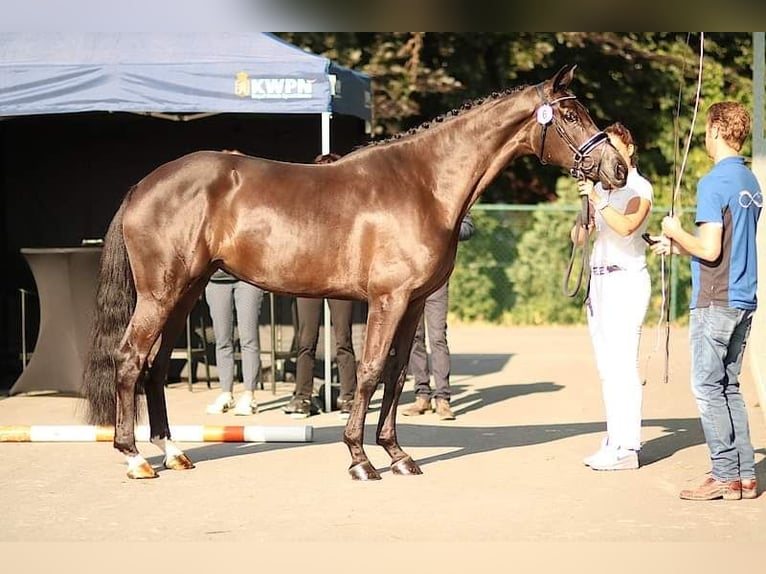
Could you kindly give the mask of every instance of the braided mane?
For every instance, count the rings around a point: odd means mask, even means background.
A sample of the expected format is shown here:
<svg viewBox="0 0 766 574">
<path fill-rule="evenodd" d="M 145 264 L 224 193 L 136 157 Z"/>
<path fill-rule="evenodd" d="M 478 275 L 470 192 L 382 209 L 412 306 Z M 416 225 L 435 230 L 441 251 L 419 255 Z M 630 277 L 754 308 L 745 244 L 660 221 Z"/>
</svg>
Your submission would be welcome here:
<svg viewBox="0 0 766 574">
<path fill-rule="evenodd" d="M 482 105 L 505 97 L 528 87 L 527 85 L 517 86 L 518 87 L 509 88 L 501 92 L 494 92 L 487 96 L 477 98 L 463 103 L 460 107 L 439 115 L 431 120 L 428 120 L 403 132 L 400 132 L 382 140 L 373 141 L 361 146 L 361 148 L 386 144 L 404 139 L 427 130 L 433 126 L 453 119 L 473 109 Z"/>
</svg>

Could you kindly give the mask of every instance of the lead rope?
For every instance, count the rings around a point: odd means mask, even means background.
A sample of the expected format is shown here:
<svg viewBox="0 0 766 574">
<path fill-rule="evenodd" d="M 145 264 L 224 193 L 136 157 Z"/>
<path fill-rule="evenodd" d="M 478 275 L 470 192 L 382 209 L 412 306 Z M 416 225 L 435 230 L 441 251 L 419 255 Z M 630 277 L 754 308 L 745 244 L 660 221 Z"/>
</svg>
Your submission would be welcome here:
<svg viewBox="0 0 766 574">
<path fill-rule="evenodd" d="M 571 298 L 575 296 L 579 291 L 582 284 L 583 276 L 588 265 L 589 260 L 590 238 L 590 231 L 588 223 L 590 219 L 589 206 L 589 201 L 587 196 L 581 196 L 582 204 L 581 209 L 576 218 L 575 227 L 582 227 L 585 231 L 585 236 L 582 248 L 582 264 L 580 268 L 574 288 L 570 290 L 569 287 L 577 249 L 577 245 L 573 242 L 569 260 L 563 283 L 563 291 L 565 295 Z M 585 291 L 587 299 L 590 277 L 589 271 L 586 276 Z M 578 176 L 578 181 L 583 177 Z"/>
</svg>

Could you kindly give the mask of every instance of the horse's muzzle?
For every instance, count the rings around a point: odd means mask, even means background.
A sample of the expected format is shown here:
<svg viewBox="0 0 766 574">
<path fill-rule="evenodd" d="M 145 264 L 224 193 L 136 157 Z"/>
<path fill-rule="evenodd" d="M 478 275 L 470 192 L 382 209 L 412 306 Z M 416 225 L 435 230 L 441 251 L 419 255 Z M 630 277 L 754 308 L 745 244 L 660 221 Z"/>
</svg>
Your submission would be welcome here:
<svg viewBox="0 0 766 574">
<path fill-rule="evenodd" d="M 621 188 L 625 185 L 627 180 L 628 168 L 624 161 L 621 157 L 617 156 L 612 158 L 602 157 L 598 165 L 597 173 L 598 179 L 607 189 L 617 189 Z"/>
</svg>

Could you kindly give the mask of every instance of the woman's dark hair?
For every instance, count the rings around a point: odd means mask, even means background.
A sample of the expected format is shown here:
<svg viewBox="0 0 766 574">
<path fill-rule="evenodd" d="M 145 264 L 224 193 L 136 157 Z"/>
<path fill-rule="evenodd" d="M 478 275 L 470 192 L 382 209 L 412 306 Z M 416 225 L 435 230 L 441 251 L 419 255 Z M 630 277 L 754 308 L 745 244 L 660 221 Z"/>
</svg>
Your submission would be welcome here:
<svg viewBox="0 0 766 574">
<path fill-rule="evenodd" d="M 604 129 L 605 134 L 612 134 L 622 141 L 626 147 L 632 145 L 634 146 L 633 154 L 630 157 L 630 162 L 632 167 L 636 167 L 638 162 L 636 146 L 631 132 L 625 125 L 619 122 L 615 122 Z"/>
</svg>

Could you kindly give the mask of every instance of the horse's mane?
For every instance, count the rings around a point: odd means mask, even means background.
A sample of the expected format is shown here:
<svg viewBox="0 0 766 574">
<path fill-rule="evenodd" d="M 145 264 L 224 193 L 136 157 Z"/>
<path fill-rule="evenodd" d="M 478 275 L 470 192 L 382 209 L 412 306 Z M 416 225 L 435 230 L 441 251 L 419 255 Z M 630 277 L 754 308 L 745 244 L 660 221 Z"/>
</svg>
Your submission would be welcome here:
<svg viewBox="0 0 766 574">
<path fill-rule="evenodd" d="M 442 114 L 430 120 L 425 121 L 418 125 L 382 140 L 377 140 L 358 146 L 356 150 L 364 148 L 382 145 L 408 138 L 427 130 L 435 125 L 455 118 L 462 115 L 467 112 L 486 103 L 500 99 L 520 91 L 528 87 L 528 84 L 505 89 L 503 92 L 494 92 L 487 96 L 476 98 L 473 100 L 467 101 L 459 107 Z"/>
</svg>

